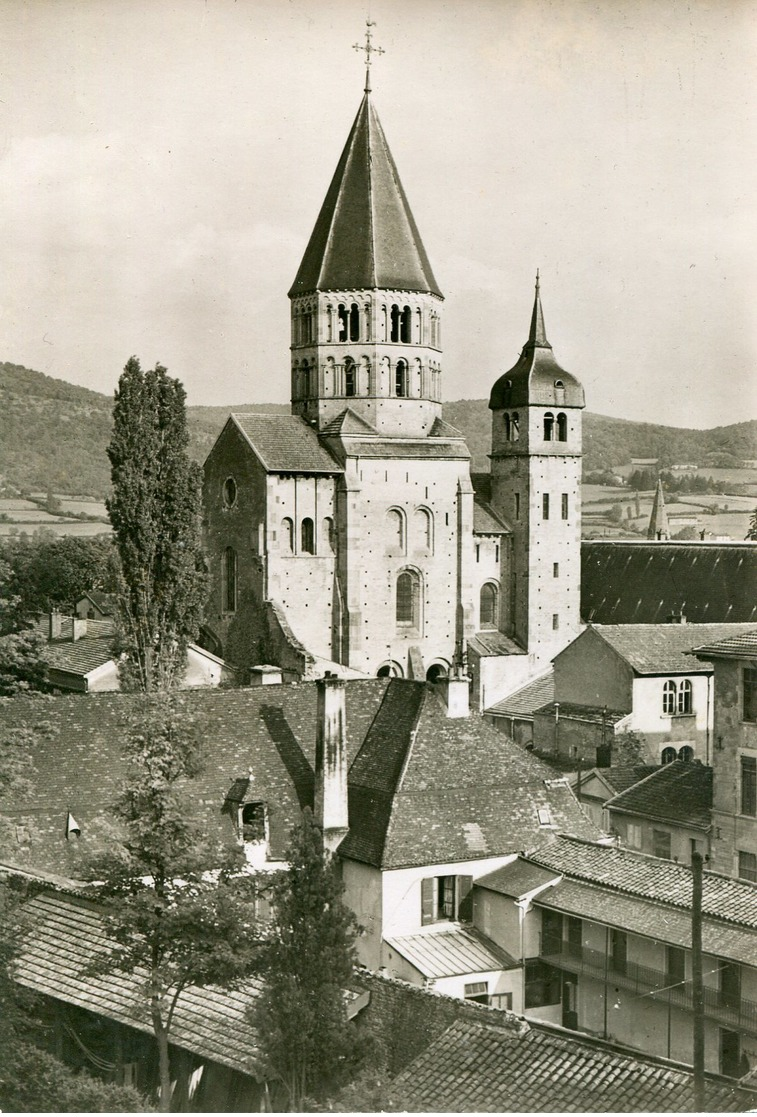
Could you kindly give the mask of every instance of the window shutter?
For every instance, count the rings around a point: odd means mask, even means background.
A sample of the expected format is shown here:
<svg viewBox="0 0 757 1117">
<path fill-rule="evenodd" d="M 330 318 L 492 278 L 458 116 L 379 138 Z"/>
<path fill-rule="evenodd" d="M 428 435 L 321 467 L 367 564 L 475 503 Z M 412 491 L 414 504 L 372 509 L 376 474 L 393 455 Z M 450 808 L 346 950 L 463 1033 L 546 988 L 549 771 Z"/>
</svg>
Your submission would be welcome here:
<svg viewBox="0 0 757 1117">
<path fill-rule="evenodd" d="M 457 918 L 461 920 L 472 921 L 472 888 L 473 878 L 469 875 L 462 875 L 457 877 L 456 885 L 457 905 Z"/>
<path fill-rule="evenodd" d="M 423 926 L 434 922 L 434 878 L 424 878 L 421 883 L 421 922 Z"/>
</svg>

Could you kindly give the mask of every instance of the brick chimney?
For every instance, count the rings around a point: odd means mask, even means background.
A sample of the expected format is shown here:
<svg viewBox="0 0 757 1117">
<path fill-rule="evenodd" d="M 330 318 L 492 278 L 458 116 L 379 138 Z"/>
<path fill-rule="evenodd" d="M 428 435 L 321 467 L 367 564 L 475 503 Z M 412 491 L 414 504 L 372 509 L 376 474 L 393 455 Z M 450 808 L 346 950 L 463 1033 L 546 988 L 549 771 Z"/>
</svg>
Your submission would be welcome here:
<svg viewBox="0 0 757 1117">
<path fill-rule="evenodd" d="M 333 852 L 348 831 L 347 763 L 345 703 L 345 682 L 328 671 L 324 678 L 317 680 L 317 723 L 314 815 L 316 822 L 323 830 L 325 848 Z"/>
</svg>

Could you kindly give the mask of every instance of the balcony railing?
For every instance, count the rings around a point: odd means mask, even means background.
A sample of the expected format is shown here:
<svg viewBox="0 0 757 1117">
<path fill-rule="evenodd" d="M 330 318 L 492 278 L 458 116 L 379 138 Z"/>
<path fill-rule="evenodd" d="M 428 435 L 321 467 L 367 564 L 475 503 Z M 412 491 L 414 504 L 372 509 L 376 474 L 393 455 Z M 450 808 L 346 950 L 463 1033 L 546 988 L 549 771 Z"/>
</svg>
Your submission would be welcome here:
<svg viewBox="0 0 757 1117">
<path fill-rule="evenodd" d="M 602 952 L 567 942 L 544 938 L 540 957 L 547 962 L 576 974 L 582 974 L 628 990 L 639 996 L 647 996 L 654 1000 L 693 1010 L 693 989 L 691 981 L 683 981 L 662 971 L 628 960 L 616 960 Z M 704 985 L 704 1010 L 706 1015 L 728 1025 L 757 1034 L 757 1003 L 741 998 L 735 997 L 716 988 Z"/>
</svg>

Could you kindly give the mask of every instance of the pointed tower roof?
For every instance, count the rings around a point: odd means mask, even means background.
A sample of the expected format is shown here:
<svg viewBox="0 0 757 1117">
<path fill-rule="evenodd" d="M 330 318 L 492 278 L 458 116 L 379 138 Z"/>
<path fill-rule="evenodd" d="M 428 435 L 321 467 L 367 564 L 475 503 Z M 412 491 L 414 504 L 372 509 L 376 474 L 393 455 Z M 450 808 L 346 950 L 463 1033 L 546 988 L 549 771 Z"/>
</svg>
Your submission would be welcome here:
<svg viewBox="0 0 757 1117">
<path fill-rule="evenodd" d="M 670 529 L 665 505 L 662 481 L 658 478 L 647 535 L 649 540 L 670 540 Z"/>
<path fill-rule="evenodd" d="M 316 290 L 340 290 L 382 288 L 428 292 L 441 296 L 378 117 L 367 88 L 289 295 L 302 294 Z"/>
<path fill-rule="evenodd" d="M 552 406 L 585 407 L 583 388 L 578 380 L 559 366 L 547 338 L 541 301 L 539 274 L 537 270 L 534 302 L 528 339 L 516 364 L 495 382 L 490 397 L 489 408 L 493 410 L 537 404 Z"/>
</svg>

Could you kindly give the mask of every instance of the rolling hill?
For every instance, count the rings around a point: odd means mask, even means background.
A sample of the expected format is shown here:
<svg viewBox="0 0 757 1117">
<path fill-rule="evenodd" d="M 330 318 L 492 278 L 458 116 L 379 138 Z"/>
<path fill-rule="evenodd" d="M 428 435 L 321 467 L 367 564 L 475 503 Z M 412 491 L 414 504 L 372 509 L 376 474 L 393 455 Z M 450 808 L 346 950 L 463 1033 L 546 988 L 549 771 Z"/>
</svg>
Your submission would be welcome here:
<svg viewBox="0 0 757 1117">
<path fill-rule="evenodd" d="M 109 485 L 109 465 L 106 454 L 111 425 L 112 398 L 12 363 L 0 363 L 0 483 L 22 490 L 52 490 L 57 493 L 104 497 Z M 586 413 L 584 424 L 584 469 L 588 471 L 624 466 L 632 457 L 659 458 L 662 466 L 679 462 L 698 462 L 704 466 L 724 455 L 739 459 L 757 459 L 757 420 L 702 431 L 647 424 Z M 444 404 L 444 418 L 464 433 L 473 457 L 472 468 L 477 471 L 487 470 L 492 419 L 485 400 L 459 400 Z M 192 456 L 203 461 L 231 410 L 288 411 L 287 405 L 246 405 L 188 408 Z"/>
</svg>

